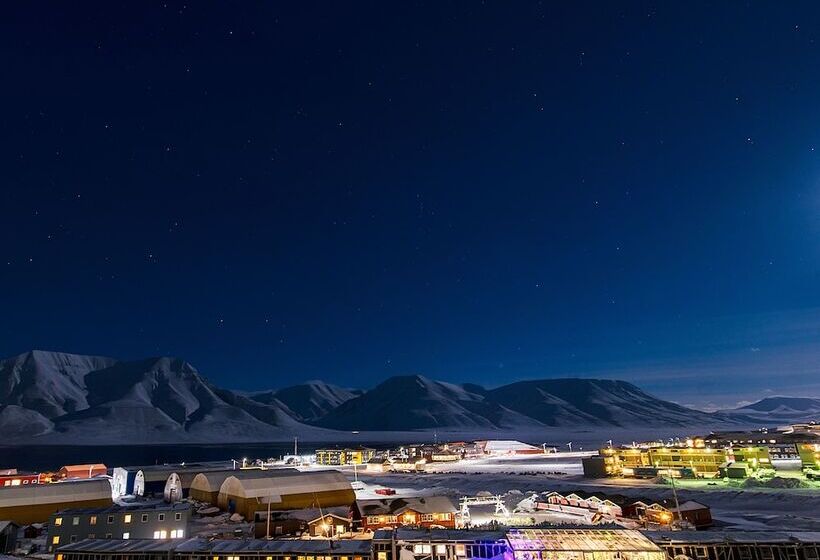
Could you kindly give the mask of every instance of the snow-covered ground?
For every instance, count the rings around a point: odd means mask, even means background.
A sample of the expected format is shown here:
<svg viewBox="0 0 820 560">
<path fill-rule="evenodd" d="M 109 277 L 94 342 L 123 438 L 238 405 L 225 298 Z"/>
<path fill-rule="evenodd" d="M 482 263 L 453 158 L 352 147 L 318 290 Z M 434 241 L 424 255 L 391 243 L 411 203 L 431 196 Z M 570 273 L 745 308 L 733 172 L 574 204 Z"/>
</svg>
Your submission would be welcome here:
<svg viewBox="0 0 820 560">
<path fill-rule="evenodd" d="M 565 492 L 576 490 L 594 491 L 631 497 L 645 497 L 657 500 L 672 498 L 672 487 L 649 480 L 627 479 L 613 479 L 591 480 L 582 477 L 580 460 L 546 456 L 535 456 L 523 458 L 491 458 L 464 463 L 435 465 L 430 472 L 414 474 L 358 472 L 358 478 L 366 484 L 368 498 L 378 486 L 396 489 L 397 495 L 449 495 L 455 498 L 483 493 L 503 495 L 506 506 L 512 507 L 529 494 L 555 490 Z M 779 489 L 763 488 L 741 488 L 721 482 L 693 481 L 682 481 L 678 483 L 678 496 L 681 501 L 694 500 L 710 506 L 717 525 L 721 528 L 784 530 L 820 530 L 820 485 L 810 488 Z"/>
</svg>

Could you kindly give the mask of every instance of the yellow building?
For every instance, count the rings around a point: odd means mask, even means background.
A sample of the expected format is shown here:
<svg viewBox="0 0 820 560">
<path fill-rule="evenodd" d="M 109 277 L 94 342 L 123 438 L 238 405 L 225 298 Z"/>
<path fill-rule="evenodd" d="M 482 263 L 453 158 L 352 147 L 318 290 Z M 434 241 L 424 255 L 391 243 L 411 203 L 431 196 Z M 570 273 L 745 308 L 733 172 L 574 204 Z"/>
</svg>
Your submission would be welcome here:
<svg viewBox="0 0 820 560">
<path fill-rule="evenodd" d="M 316 449 L 316 463 L 322 465 L 329 465 L 333 466 L 346 465 L 361 465 L 370 461 L 375 455 L 375 449 L 361 447 L 357 448 L 331 449 Z"/>
<path fill-rule="evenodd" d="M 733 446 L 730 450 L 730 461 L 733 457 L 734 462 L 739 463 L 747 463 L 753 472 L 761 468 L 772 468 L 769 446 L 754 445 L 752 446 Z"/>
<path fill-rule="evenodd" d="M 727 451 L 723 449 L 714 449 L 706 447 L 674 447 L 622 448 L 608 448 L 600 450 L 600 454 L 604 457 L 605 470 L 608 474 L 614 476 L 631 475 L 636 468 L 646 467 L 669 468 L 681 469 L 685 468 L 692 469 L 696 476 L 712 477 L 717 475 L 721 464 L 727 462 Z"/>
<path fill-rule="evenodd" d="M 806 443 L 797 444 L 797 448 L 802 464 L 802 468 L 820 469 L 820 444 Z"/>
</svg>

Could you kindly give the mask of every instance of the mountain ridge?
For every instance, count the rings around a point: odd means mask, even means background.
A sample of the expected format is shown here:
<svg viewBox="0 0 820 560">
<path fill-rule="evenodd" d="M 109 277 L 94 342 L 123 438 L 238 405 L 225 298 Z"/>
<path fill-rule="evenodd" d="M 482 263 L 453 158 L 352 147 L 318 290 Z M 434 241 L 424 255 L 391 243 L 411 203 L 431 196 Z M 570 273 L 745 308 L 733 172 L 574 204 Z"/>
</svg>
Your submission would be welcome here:
<svg viewBox="0 0 820 560">
<path fill-rule="evenodd" d="M 705 413 L 659 399 L 624 381 L 574 378 L 522 381 L 489 389 L 473 383 L 458 384 L 433 380 L 421 375 L 393 376 L 368 391 L 342 388 L 319 380 L 280 389 L 245 394 L 216 386 L 184 359 L 165 356 L 132 360 L 35 350 L 0 360 L 0 430 L 10 442 L 25 443 L 51 442 L 154 443 L 253 441 L 285 441 L 296 435 L 326 442 L 340 438 L 341 430 L 376 432 L 408 432 L 433 429 L 495 433 L 534 432 L 550 428 L 640 427 L 680 427 L 696 425 L 735 426 L 746 420 L 743 414 Z"/>
</svg>

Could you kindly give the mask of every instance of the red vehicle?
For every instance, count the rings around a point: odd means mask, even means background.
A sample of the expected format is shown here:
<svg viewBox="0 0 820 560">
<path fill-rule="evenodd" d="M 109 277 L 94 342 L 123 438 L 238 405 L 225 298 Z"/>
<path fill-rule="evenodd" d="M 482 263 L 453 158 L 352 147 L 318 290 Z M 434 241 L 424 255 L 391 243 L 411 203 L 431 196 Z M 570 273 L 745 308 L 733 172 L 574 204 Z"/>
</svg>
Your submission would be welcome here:
<svg viewBox="0 0 820 560">
<path fill-rule="evenodd" d="M 389 488 L 381 488 L 375 490 L 376 495 L 377 494 L 384 495 L 395 495 L 396 493 L 395 489 Z"/>
</svg>

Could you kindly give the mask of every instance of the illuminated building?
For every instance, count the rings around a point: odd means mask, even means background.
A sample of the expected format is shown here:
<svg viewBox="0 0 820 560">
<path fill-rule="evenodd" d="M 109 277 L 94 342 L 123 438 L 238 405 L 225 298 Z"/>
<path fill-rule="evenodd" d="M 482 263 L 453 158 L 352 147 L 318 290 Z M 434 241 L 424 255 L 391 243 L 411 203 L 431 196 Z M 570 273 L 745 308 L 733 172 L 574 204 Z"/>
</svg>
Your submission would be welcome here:
<svg viewBox="0 0 820 560">
<path fill-rule="evenodd" d="M 358 448 L 330 449 L 317 449 L 315 454 L 316 456 L 316 463 L 322 465 L 338 466 L 345 465 L 360 465 L 368 463 L 375 455 L 375 449 L 360 447 Z"/>
</svg>

